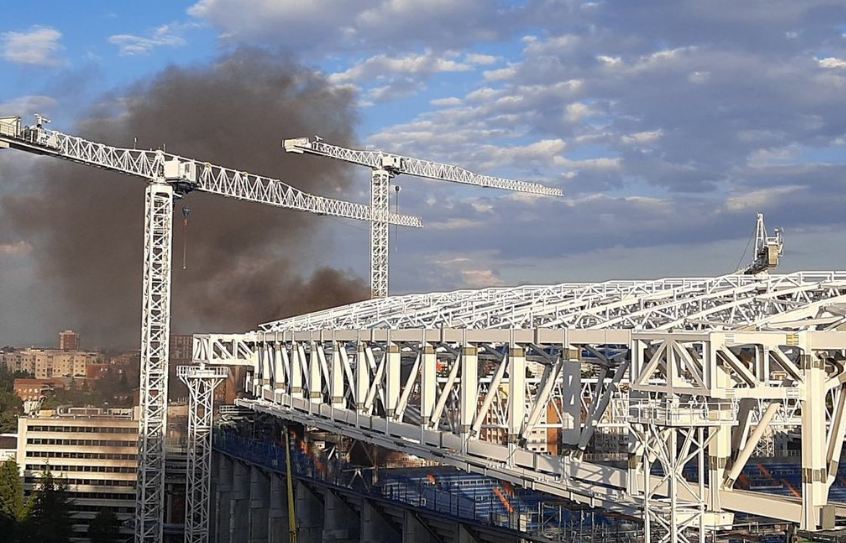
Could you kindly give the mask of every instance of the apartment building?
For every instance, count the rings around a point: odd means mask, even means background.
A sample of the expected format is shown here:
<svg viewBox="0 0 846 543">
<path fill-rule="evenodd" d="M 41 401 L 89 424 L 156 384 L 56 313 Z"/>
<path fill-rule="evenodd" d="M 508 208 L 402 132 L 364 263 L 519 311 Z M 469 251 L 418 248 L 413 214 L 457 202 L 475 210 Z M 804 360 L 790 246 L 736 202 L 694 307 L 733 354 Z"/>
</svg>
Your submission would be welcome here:
<svg viewBox="0 0 846 543">
<path fill-rule="evenodd" d="M 66 481 L 73 504 L 72 512 L 75 540 L 86 541 L 88 524 L 102 508 L 111 509 L 123 523 L 122 532 L 131 537 L 135 500 L 138 435 L 137 409 L 66 408 L 55 411 L 41 411 L 37 417 L 20 417 L 18 424 L 18 438 L 17 461 L 22 470 L 27 492 L 31 492 L 37 482 L 40 473 L 46 470 Z"/>
</svg>

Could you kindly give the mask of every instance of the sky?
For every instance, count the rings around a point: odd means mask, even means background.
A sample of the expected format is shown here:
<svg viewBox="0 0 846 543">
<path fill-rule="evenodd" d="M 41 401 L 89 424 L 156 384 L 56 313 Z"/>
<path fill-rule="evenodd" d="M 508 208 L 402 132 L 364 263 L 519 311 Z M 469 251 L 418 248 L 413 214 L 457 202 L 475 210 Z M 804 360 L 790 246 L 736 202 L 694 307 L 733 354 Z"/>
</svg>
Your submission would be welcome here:
<svg viewBox="0 0 846 543">
<path fill-rule="evenodd" d="M 846 5 L 842 1 L 752 0 L 660 0 L 583 2 L 566 0 L 485 1 L 481 0 L 203 0 L 132 3 L 54 1 L 9 3 L 0 26 L 0 115 L 47 113 L 56 129 L 69 131 L 95 107 L 172 66 L 200 66 L 242 46 L 254 47 L 321 73 L 331 84 L 354 92 L 357 144 L 458 165 L 482 173 L 544 183 L 564 189 L 564 199 L 543 198 L 399 177 L 398 210 L 421 217 L 426 227 L 391 234 L 391 293 L 402 293 L 515 284 L 723 274 L 750 259 L 748 247 L 757 211 L 764 212 L 768 227 L 782 226 L 785 233 L 784 271 L 846 269 Z M 73 316 L 50 310 L 55 292 L 33 264 L 39 241 L 8 229 L 0 234 L 0 344 L 45 341 L 60 327 L 73 326 Z M 309 262 L 338 266 L 363 279 L 369 274 L 367 225 L 328 219 Z M 26 192 L 23 173 L 38 158 L 0 152 L 0 196 Z M 358 180 L 343 198 L 368 202 L 367 171 L 349 171 Z M 280 126 L 280 138 L 312 135 L 288 133 Z"/>
</svg>

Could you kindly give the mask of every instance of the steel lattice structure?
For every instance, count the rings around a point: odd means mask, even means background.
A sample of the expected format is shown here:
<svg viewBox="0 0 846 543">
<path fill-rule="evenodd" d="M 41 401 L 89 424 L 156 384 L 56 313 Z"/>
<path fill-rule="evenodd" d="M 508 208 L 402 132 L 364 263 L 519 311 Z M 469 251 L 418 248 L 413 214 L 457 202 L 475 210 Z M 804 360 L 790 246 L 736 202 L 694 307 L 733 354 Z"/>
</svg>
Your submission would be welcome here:
<svg viewBox="0 0 846 543">
<path fill-rule="evenodd" d="M 145 199 L 145 209 L 143 307 L 141 343 L 139 458 L 135 528 L 135 543 L 161 543 L 163 534 L 162 517 L 164 509 L 164 440 L 167 410 L 167 368 L 170 325 L 170 286 L 173 196 L 197 190 L 248 201 L 314 213 L 360 220 L 373 220 L 372 207 L 308 194 L 277 180 L 226 168 L 162 152 L 120 148 L 45 129 L 40 115 L 36 126 L 24 128 L 19 117 L 0 117 L 0 149 L 12 148 L 141 178 L 148 183 Z M 386 213 L 379 214 L 379 222 L 408 226 L 422 226 L 417 218 Z"/>
<path fill-rule="evenodd" d="M 339 160 L 371 168 L 371 204 L 373 219 L 371 226 L 371 298 L 385 298 L 389 292 L 388 272 L 389 262 L 389 247 L 388 224 L 380 218 L 389 215 L 389 184 L 392 177 L 402 174 L 431 179 L 533 194 L 543 196 L 562 196 L 563 192 L 559 189 L 536 183 L 506 179 L 478 174 L 460 167 L 373 150 L 351 149 L 329 144 L 315 136 L 314 140 L 303 138 L 283 140 L 282 146 L 285 151 L 301 154 L 310 154 Z"/>
<path fill-rule="evenodd" d="M 245 334 L 195 335 L 195 358 L 217 364 L 244 364 L 253 369 L 246 390 L 255 397 L 239 405 L 538 489 L 576 501 L 644 517 L 652 541 L 682 542 L 731 524 L 735 511 L 779 519 L 813 530 L 823 526 L 823 509 L 846 518 L 846 505 L 828 501 L 846 431 L 846 272 L 798 272 L 784 275 L 620 281 L 498 288 L 388 297 L 269 323 Z M 801 434 L 803 479 L 800 499 L 735 489 L 734 483 L 767 432 L 775 428 Z M 583 459 L 599 428 L 618 428 L 629 435 L 628 469 L 618 469 Z M 560 457 L 531 451 L 525 445 L 533 431 L 558 427 L 568 453 Z M 701 474 L 697 483 L 689 482 L 681 473 L 686 465 Z M 667 476 L 652 476 L 650 467 L 659 462 Z M 555 423 L 544 422 L 553 411 Z"/>
<path fill-rule="evenodd" d="M 188 452 L 186 476 L 186 506 L 184 543 L 207 543 L 209 539 L 209 497 L 211 477 L 212 429 L 215 388 L 228 377 L 228 369 L 224 367 L 209 367 L 202 364 L 196 366 L 178 366 L 177 375 L 185 384 L 189 391 Z"/>
<path fill-rule="evenodd" d="M 147 186 L 145 193 L 144 265 L 143 281 L 141 351 L 140 379 L 141 383 L 140 405 L 143 415 L 140 422 L 135 538 L 139 542 L 156 542 L 162 540 L 162 521 L 165 487 L 164 466 L 167 411 L 169 334 L 170 328 L 170 297 L 173 188 L 160 178 Z"/>
<path fill-rule="evenodd" d="M 458 327 L 470 329 L 547 327 L 552 328 L 617 328 L 683 330 L 726 329 L 756 327 L 783 328 L 792 324 L 803 327 L 802 319 L 819 318 L 818 328 L 835 327 L 842 323 L 846 299 L 846 272 L 798 272 L 790 274 L 762 276 L 729 275 L 712 278 L 672 278 L 648 281 L 610 281 L 592 284 L 576 283 L 468 290 L 441 293 L 395 296 L 382 300 L 369 300 L 341 307 L 267 323 L 260 326 L 261 331 L 312 330 L 335 328 L 375 328 L 398 329 L 414 327 Z"/>
</svg>

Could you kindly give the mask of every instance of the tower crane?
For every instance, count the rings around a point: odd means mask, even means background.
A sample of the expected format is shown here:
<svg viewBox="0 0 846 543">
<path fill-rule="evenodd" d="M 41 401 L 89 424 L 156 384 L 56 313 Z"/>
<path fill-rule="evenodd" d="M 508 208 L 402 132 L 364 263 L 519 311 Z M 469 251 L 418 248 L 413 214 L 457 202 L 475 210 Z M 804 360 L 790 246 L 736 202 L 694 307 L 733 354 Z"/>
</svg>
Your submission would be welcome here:
<svg viewBox="0 0 846 543">
<path fill-rule="evenodd" d="M 62 159 L 140 178 L 146 181 L 145 202 L 143 297 L 141 340 L 140 405 L 141 414 L 139 442 L 135 543 L 161 543 L 163 534 L 165 431 L 166 427 L 172 255 L 172 226 L 174 198 L 195 190 L 243 200 L 312 213 L 366 221 L 374 219 L 372 208 L 365 205 L 318 196 L 301 191 L 281 181 L 182 157 L 159 150 L 140 150 L 115 147 L 46 129 L 47 119 L 39 115 L 34 126 L 23 126 L 20 116 L 0 117 L 0 149 L 9 148 Z M 419 218 L 384 213 L 377 220 L 402 226 L 421 227 Z"/>
<path fill-rule="evenodd" d="M 765 227 L 763 213 L 757 213 L 756 222 L 756 231 L 754 239 L 755 244 L 752 263 L 748 266 L 737 271 L 746 275 L 754 275 L 759 273 L 766 272 L 776 267 L 783 252 L 783 232 L 781 228 L 774 229 L 774 236 L 769 236 Z"/>
<path fill-rule="evenodd" d="M 327 143 L 321 137 L 282 139 L 282 148 L 287 152 L 324 156 L 371 168 L 371 207 L 373 219 L 371 223 L 371 297 L 380 298 L 388 295 L 389 223 L 389 183 L 391 178 L 401 174 L 478 186 L 495 188 L 546 196 L 562 196 L 563 192 L 559 189 L 535 183 L 481 175 L 456 166 L 393 154 L 377 150 L 362 150 L 347 148 Z"/>
</svg>

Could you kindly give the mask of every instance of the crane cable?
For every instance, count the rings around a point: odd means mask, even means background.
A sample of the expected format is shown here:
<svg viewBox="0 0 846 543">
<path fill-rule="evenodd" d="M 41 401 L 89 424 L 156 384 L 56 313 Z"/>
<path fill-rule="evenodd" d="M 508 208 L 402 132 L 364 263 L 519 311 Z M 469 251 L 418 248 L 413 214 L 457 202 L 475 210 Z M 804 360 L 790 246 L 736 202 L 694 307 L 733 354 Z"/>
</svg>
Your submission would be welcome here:
<svg viewBox="0 0 846 543">
<path fill-rule="evenodd" d="M 183 221 L 183 255 L 182 270 L 187 270 L 187 253 L 188 235 L 189 217 L 191 212 L 191 208 L 186 207 L 182 207 Z"/>
</svg>

